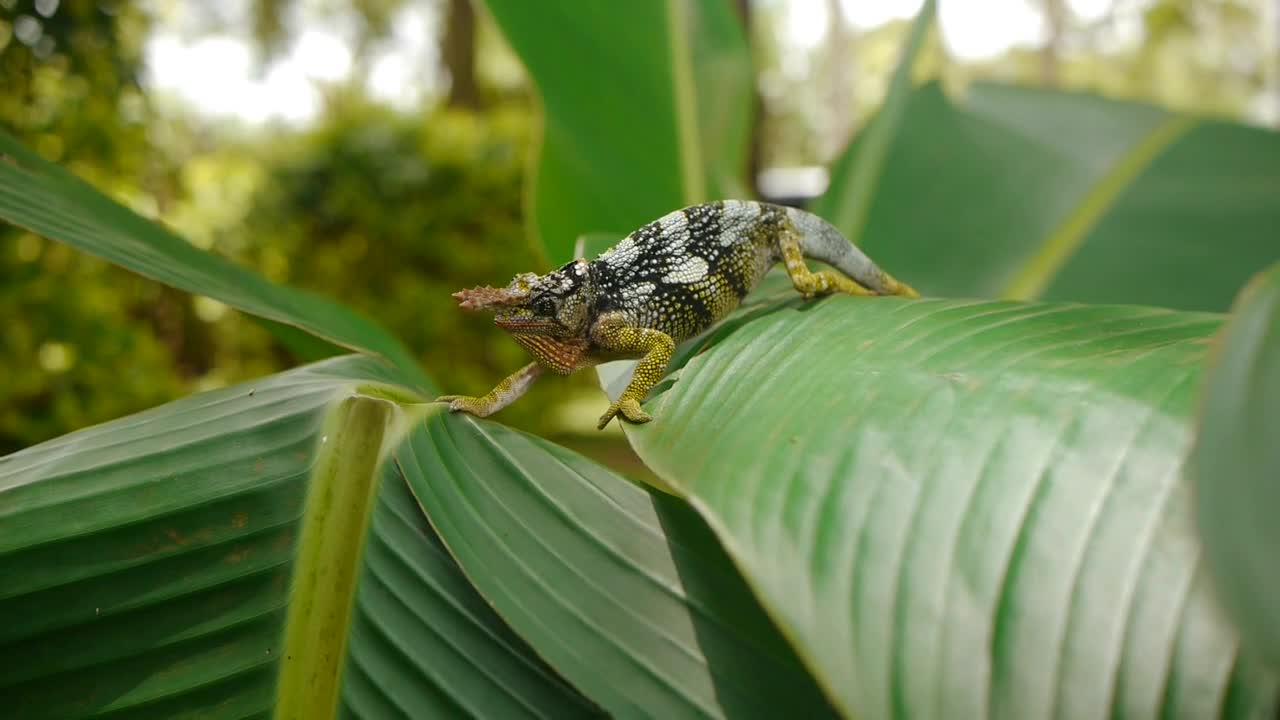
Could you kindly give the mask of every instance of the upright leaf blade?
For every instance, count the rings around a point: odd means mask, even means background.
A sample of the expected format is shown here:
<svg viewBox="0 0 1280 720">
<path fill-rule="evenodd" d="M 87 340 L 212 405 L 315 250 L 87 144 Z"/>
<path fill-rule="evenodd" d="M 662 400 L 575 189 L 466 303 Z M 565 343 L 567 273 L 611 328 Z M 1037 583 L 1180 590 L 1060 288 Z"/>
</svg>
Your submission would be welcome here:
<svg viewBox="0 0 1280 720">
<path fill-rule="evenodd" d="M 642 459 L 700 510 L 842 712 L 861 717 L 1045 717 L 1257 715 L 1274 707 L 1275 679 L 1237 651 L 1237 634 L 1220 612 L 1199 561 L 1188 487 L 1178 480 L 1189 438 L 1188 419 L 1206 339 L 1218 326 L 1218 317 L 1133 307 L 835 298 L 807 307 L 795 299 L 747 319 L 687 363 L 647 407 L 656 420 L 627 432 Z"/>
<path fill-rule="evenodd" d="M 374 322 L 333 301 L 311 293 L 271 283 L 263 277 L 224 258 L 208 253 L 113 201 L 73 175 L 39 157 L 0 130 L 0 219 L 105 259 L 171 287 L 208 296 L 253 315 L 300 329 L 343 348 L 380 355 L 394 364 L 418 386 L 425 389 L 427 381 L 412 354 L 399 341 Z"/>
<path fill-rule="evenodd" d="M 853 242 L 858 243 L 867 220 L 867 216 L 884 171 L 884 164 L 904 116 L 911 92 L 911 75 L 928 31 L 933 25 L 936 15 L 936 0 L 926 0 L 914 21 L 897 65 L 890 80 L 888 92 L 880 109 L 859 139 L 858 153 L 848 152 L 839 157 L 832 171 L 832 182 L 824 195 L 815 202 L 813 211 L 827 218 Z"/>
<path fill-rule="evenodd" d="M 1241 627 L 1247 644 L 1274 668 L 1280 668 L 1280 580 L 1275 551 L 1280 545 L 1280 528 L 1275 521 L 1280 502 L 1280 448 L 1275 441 L 1275 429 L 1280 426 L 1280 264 L 1257 278 L 1243 291 L 1232 316 L 1219 339 L 1216 356 L 1205 382 L 1198 437 L 1187 469 L 1189 480 L 1195 484 L 1199 527 L 1205 544 L 1207 560 L 1222 598 Z"/>
<path fill-rule="evenodd" d="M 688 19 L 685 35 L 694 82 L 695 118 L 699 132 L 698 138 L 699 152 L 704 169 L 706 199 L 745 198 L 750 196 L 753 179 L 746 177 L 753 121 L 752 112 L 756 80 L 748 42 L 743 27 L 730 2 L 715 1 L 683 2 Z M 687 189 L 684 200 L 687 205 L 693 198 Z"/>
<path fill-rule="evenodd" d="M 623 235 L 677 208 L 745 187 L 741 180 L 745 171 L 752 83 L 746 40 L 725 0 L 670 0 L 636 3 L 600 3 L 587 0 L 553 3 L 530 3 L 519 0 L 487 0 L 486 6 L 535 81 L 542 97 L 543 137 L 538 153 L 530 207 L 541 245 L 552 264 L 569 260 L 577 237 L 601 231 Z"/>
<path fill-rule="evenodd" d="M 1230 123 L 1173 115 L 1154 107 L 1086 95 L 979 83 L 960 101 L 949 100 L 935 83 L 912 93 L 898 135 L 889 153 L 860 245 L 880 263 L 929 295 L 1136 303 L 1195 310 L 1225 310 L 1238 287 L 1251 275 L 1280 259 L 1280 242 L 1271 230 L 1280 222 L 1280 134 Z M 819 204 L 828 216 L 835 212 L 837 184 Z M 868 139 L 858 139 L 836 167 L 857 158 Z"/>
</svg>

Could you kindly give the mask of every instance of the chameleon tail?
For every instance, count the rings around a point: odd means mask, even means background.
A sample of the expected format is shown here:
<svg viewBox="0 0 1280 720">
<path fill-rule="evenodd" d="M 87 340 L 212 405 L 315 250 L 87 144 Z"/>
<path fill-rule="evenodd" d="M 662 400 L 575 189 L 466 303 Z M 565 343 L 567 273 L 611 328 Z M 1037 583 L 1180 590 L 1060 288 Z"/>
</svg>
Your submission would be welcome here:
<svg viewBox="0 0 1280 720">
<path fill-rule="evenodd" d="M 806 256 L 829 264 L 865 287 L 881 295 L 898 295 L 908 297 L 919 297 L 919 293 L 908 285 L 897 280 L 881 269 L 833 226 L 819 216 L 794 208 L 787 208 L 788 218 L 799 232 L 801 252 Z"/>
</svg>

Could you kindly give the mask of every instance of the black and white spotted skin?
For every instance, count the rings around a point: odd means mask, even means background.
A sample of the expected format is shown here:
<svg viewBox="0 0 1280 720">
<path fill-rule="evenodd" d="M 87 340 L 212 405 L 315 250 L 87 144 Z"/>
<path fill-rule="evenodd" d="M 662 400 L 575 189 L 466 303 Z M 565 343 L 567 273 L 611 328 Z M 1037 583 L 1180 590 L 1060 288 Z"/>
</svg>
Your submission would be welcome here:
<svg viewBox="0 0 1280 720">
<path fill-rule="evenodd" d="M 546 274 L 521 273 L 505 288 L 475 288 L 454 294 L 464 309 L 493 309 L 496 323 L 538 359 L 506 379 L 484 397 L 444 396 L 452 408 L 486 417 L 518 398 L 544 368 L 564 374 L 617 356 L 642 358 L 627 388 L 601 419 L 600 427 L 619 414 L 632 423 L 649 420 L 639 403 L 663 374 L 676 344 L 701 332 L 732 311 L 774 265 L 782 261 L 796 289 L 807 297 L 837 292 L 859 295 L 895 295 L 918 297 L 914 290 L 890 277 L 823 219 L 798 209 L 751 201 L 725 200 L 691 206 L 671 213 L 636 230 L 593 261 L 579 259 Z M 840 272 L 810 272 L 804 261 L 805 257 L 827 262 Z"/>
<path fill-rule="evenodd" d="M 785 208 L 751 202 L 725 201 L 692 206 L 672 213 L 637 230 L 588 265 L 596 290 L 595 315 L 619 311 L 631 325 L 660 330 L 678 342 L 702 331 L 734 309 L 779 259 L 776 237 L 787 221 Z"/>
</svg>

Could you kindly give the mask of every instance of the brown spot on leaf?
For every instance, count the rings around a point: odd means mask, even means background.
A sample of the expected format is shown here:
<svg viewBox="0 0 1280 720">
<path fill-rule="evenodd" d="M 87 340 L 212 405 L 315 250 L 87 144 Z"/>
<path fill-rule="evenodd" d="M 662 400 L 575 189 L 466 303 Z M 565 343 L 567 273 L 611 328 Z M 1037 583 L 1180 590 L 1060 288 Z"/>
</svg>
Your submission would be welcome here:
<svg viewBox="0 0 1280 720">
<path fill-rule="evenodd" d="M 233 514 L 231 524 L 233 528 L 240 529 L 246 526 L 248 518 L 246 513 L 240 512 Z"/>
</svg>

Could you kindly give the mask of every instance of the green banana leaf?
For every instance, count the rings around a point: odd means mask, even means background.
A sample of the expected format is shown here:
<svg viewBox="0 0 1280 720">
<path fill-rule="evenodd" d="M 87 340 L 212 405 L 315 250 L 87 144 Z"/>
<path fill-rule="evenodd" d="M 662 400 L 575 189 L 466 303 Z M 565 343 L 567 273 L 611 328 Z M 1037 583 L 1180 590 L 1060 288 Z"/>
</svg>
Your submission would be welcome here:
<svg viewBox="0 0 1280 720">
<path fill-rule="evenodd" d="M 575 242 L 583 234 L 603 232 L 621 236 L 671 210 L 700 201 L 744 193 L 754 75 L 741 25 L 725 0 L 657 0 L 653 2 L 604 3 L 587 0 L 534 4 L 523 0 L 486 0 L 485 5 L 533 78 L 542 101 L 542 135 L 530 197 L 537 245 L 543 248 L 549 262 L 558 264 L 572 259 Z"/>
<path fill-rule="evenodd" d="M 396 377 L 373 359 L 345 357 L 246 384 L 195 396 L 104 425 L 96 426 L 0 459 L 0 613 L 0 702 L 7 718 L 80 717 L 110 713 L 130 717 L 243 717 L 275 709 L 291 580 L 307 488 L 317 468 L 321 442 L 338 443 L 325 434 L 325 417 L 342 399 Z M 386 481 L 378 495 L 359 603 L 344 701 L 358 713 L 387 697 L 413 714 L 441 708 L 555 714 L 591 707 L 508 631 L 443 553 L 402 483 Z M 384 636 L 401 641 L 431 637 L 406 660 Z M 351 584 L 330 588 L 330 596 L 350 595 Z"/>
<path fill-rule="evenodd" d="M 280 717 L 385 716 L 572 717 L 609 713 L 626 717 L 664 708 L 667 717 L 766 715 L 784 706 L 818 717 L 833 711 L 699 518 L 673 498 L 657 498 L 569 451 L 500 427 L 442 414 L 440 405 L 406 405 L 402 414 L 387 398 L 408 402 L 399 372 L 370 358 L 346 356 L 235 387 L 205 393 L 0 458 L 0 661 L 0 701 L 8 717 L 240 717 L 271 712 Z M 460 569 L 435 534 L 415 495 L 423 499 L 447 544 L 466 562 Z M 525 506 L 509 516 L 506 502 Z"/>
<path fill-rule="evenodd" d="M 418 387 L 425 390 L 430 385 L 411 352 L 384 328 L 338 303 L 315 294 L 271 283 L 265 278 L 222 257 L 208 253 L 110 199 L 79 178 L 21 145 L 18 141 L 0 129 L 0 219 L 63 243 L 175 288 L 208 296 L 274 324 L 298 329 L 341 347 L 382 356 L 393 363 Z M 311 357 L 317 354 L 314 345 L 306 346 L 289 332 L 283 335 L 290 346 L 304 348 Z"/>
<path fill-rule="evenodd" d="M 884 167 L 872 189 L 874 199 L 858 242 L 876 261 L 928 295 L 1144 304 L 1178 309 L 1225 311 L 1240 285 L 1280 257 L 1280 134 L 1225 121 L 1172 114 L 1151 106 L 1086 95 L 978 83 L 954 101 L 934 82 L 912 93 Z M 870 139 L 858 140 L 836 163 L 831 187 L 813 208 L 851 234 L 860 230 L 843 219 L 844 203 Z"/>
<path fill-rule="evenodd" d="M 1275 709 L 1275 679 L 1239 650 L 1238 634 L 1220 611 L 1200 559 L 1189 487 L 1179 480 L 1201 364 L 1218 316 L 1136 307 L 835 297 L 808 305 L 795 298 L 747 309 L 724 334 L 711 338 L 645 406 L 656 420 L 627 430 L 633 446 L 647 465 L 702 513 L 820 682 L 846 715 L 936 717 L 1260 716 Z"/>
<path fill-rule="evenodd" d="M 1198 518 L 1207 560 L 1224 603 L 1240 625 L 1249 648 L 1275 668 L 1280 668 L 1280 576 L 1275 549 L 1280 546 L 1280 525 L 1276 521 L 1276 511 L 1280 506 L 1280 447 L 1275 440 L 1280 423 L 1280 264 L 1258 277 L 1242 291 L 1233 314 L 1218 342 L 1204 385 L 1198 434 L 1187 472 L 1196 492 Z"/>
</svg>

